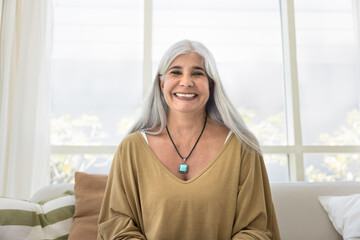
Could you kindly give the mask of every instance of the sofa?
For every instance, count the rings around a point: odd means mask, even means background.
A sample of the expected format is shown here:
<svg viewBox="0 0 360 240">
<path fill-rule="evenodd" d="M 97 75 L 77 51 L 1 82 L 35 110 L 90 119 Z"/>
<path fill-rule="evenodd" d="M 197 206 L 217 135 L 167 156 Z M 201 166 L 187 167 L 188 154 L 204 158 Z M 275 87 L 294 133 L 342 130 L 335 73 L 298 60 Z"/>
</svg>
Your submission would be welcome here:
<svg viewBox="0 0 360 240">
<path fill-rule="evenodd" d="M 344 238 L 336 231 L 333 224 L 324 208 L 317 197 L 322 196 L 335 196 L 360 194 L 360 182 L 344 182 L 318 183 L 297 182 L 293 183 L 271 183 L 272 195 L 281 235 L 283 240 L 339 240 Z M 96 222 L 101 202 L 103 189 L 106 181 L 106 176 L 82 173 L 78 173 L 75 177 L 75 189 L 73 184 L 61 184 L 46 186 L 35 193 L 30 202 L 40 202 L 46 199 L 51 199 L 58 195 L 68 191 L 75 191 L 74 199 L 76 199 L 75 216 L 74 214 L 73 222 L 67 231 L 70 231 L 69 239 L 96 239 Z M 99 182 L 99 177 L 101 183 L 96 185 L 92 182 Z M 85 216 L 91 211 L 91 216 Z M 78 207 L 82 213 L 76 211 Z M 84 203 L 86 203 L 87 207 L 83 207 Z M 1 227 L 0 229 L 0 240 L 1 239 Z M 73 230 L 78 233 L 72 234 Z M 360 239 L 360 238 L 347 238 L 350 239 Z M 357 215 L 358 220 L 360 216 Z M 74 226 L 76 221 L 76 228 Z"/>
<path fill-rule="evenodd" d="M 292 183 L 272 183 L 271 185 L 272 195 L 279 226 L 281 236 L 283 240 L 340 240 L 344 238 L 337 232 L 329 218 L 328 214 L 320 203 L 318 196 L 340 196 L 356 194 L 360 194 L 360 182 L 319 182 L 315 183 L 305 182 L 294 182 Z M 357 208 L 356 213 L 353 209 L 353 213 L 357 215 L 358 223 L 360 218 L 359 212 L 359 208 Z M 357 207 L 360 204 L 359 197 L 358 196 Z M 360 224 L 356 226 L 360 231 Z M 360 235 L 358 235 L 356 239 L 360 239 Z"/>
</svg>

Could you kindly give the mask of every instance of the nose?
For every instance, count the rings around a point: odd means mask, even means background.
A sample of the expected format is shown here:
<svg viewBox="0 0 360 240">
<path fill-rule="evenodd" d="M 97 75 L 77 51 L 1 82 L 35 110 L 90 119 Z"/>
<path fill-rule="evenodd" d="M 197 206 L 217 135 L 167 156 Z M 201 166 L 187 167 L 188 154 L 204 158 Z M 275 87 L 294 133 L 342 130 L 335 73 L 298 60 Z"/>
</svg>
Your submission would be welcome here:
<svg viewBox="0 0 360 240">
<path fill-rule="evenodd" d="M 193 84 L 193 79 L 188 74 L 184 74 L 184 75 L 180 80 L 179 85 L 183 87 L 192 87 L 194 83 Z"/>
</svg>

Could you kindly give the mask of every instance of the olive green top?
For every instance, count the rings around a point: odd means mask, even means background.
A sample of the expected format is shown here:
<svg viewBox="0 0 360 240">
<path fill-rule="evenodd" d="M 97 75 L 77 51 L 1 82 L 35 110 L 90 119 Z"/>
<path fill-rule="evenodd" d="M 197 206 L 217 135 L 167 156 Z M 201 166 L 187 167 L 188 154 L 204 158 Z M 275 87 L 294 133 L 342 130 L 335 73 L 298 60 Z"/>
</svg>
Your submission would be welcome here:
<svg viewBox="0 0 360 240">
<path fill-rule="evenodd" d="M 99 228 L 98 239 L 136 239 L 159 240 L 195 240 L 260 239 L 280 239 L 276 218 L 273 206 L 267 174 L 262 156 L 245 148 L 232 133 L 231 136 L 214 159 L 195 177 L 187 181 L 180 180 L 171 173 L 154 154 L 139 131 L 126 137 L 119 146 L 113 161 L 106 188 L 99 219 Z"/>
</svg>

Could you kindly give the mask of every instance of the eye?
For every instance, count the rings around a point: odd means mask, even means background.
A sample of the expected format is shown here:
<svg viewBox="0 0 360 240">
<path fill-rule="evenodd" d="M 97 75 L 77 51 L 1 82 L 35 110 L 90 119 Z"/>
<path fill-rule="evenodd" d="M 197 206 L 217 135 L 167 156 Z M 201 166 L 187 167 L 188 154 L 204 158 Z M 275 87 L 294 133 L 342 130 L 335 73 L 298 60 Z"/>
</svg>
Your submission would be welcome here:
<svg viewBox="0 0 360 240">
<path fill-rule="evenodd" d="M 171 71 L 170 74 L 173 75 L 181 75 L 182 74 L 181 71 L 173 70 L 175 71 Z"/>
<path fill-rule="evenodd" d="M 204 73 L 199 71 L 200 72 L 193 72 L 193 75 L 196 76 L 204 76 L 205 74 Z"/>
</svg>

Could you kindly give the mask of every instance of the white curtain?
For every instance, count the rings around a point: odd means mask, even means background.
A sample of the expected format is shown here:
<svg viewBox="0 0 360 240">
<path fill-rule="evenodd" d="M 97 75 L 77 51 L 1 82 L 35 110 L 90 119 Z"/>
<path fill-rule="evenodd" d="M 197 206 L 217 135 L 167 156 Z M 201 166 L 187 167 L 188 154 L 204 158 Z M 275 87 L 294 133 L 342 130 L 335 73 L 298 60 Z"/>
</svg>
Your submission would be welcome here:
<svg viewBox="0 0 360 240">
<path fill-rule="evenodd" d="M 0 196 L 28 199 L 39 188 L 49 183 L 49 157 L 50 153 L 49 134 L 50 105 L 49 100 L 49 72 L 52 41 L 53 11 L 52 0 L 1 0 L 2 6 L 0 34 Z"/>
</svg>

